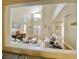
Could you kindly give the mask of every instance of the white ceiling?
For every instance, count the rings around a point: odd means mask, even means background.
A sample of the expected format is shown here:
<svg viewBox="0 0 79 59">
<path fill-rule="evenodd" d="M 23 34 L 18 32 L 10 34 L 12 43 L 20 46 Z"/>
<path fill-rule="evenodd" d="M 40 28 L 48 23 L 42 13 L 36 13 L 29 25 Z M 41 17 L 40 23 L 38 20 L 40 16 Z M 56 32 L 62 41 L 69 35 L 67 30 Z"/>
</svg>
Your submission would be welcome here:
<svg viewBox="0 0 79 59">
<path fill-rule="evenodd" d="M 73 15 L 77 15 L 77 5 L 72 3 L 70 4 L 66 4 L 65 6 L 59 13 L 54 20 L 55 22 L 59 22 L 57 21 L 62 22 L 65 20 L 63 18 L 66 16 Z M 52 18 L 52 20 L 53 20 L 53 19 Z"/>
<path fill-rule="evenodd" d="M 55 21 L 55 22 L 62 22 L 63 21 L 63 17 L 67 16 L 67 15 L 77 15 L 76 11 L 77 12 L 77 7 L 75 3 L 73 4 L 73 3 L 69 3 L 69 4 L 50 4 L 52 6 L 51 9 L 52 9 L 52 12 L 51 13 L 52 13 L 52 17 L 51 17 L 52 19 L 51 20 L 53 20 L 53 23 Z M 22 7 L 14 7 L 14 8 L 10 8 L 11 10 L 10 10 L 10 14 L 11 16 L 10 16 L 12 20 L 18 20 L 19 21 L 19 20 L 23 20 L 24 19 L 24 16 L 27 16 L 29 18 L 30 15 L 31 15 L 31 13 L 38 12 L 39 11 L 42 10 L 42 7 L 44 7 L 45 5 L 42 6 L 42 5 L 37 5 L 37 6 L 22 6 Z M 57 8 L 59 9 L 56 11 Z M 47 14 L 49 11 L 47 11 Z M 57 13 L 56 15 L 55 13 Z M 59 12 L 58 11 L 59 10 Z M 64 6 L 64 7 L 63 7 Z M 58 7 L 59 7 L 59 8 Z M 61 8 L 60 8 L 61 7 Z M 59 10 L 60 9 L 60 10 Z M 55 17 L 54 16 L 55 16 Z M 53 18 L 54 17 L 54 18 Z"/>
</svg>

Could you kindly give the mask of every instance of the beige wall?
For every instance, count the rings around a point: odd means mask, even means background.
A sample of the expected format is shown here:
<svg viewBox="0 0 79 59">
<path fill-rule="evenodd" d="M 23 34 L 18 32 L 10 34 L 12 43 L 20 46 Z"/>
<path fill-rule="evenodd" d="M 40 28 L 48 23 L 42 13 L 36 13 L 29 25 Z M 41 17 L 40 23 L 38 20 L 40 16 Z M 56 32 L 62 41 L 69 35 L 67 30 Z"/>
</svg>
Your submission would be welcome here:
<svg viewBox="0 0 79 59">
<path fill-rule="evenodd" d="M 52 16 L 53 5 L 45 5 L 43 6 L 42 15 L 42 35 L 46 36 L 47 34 L 51 32 L 52 28 L 51 25 L 52 27 L 51 22 L 52 24 L 51 20 Z"/>
<path fill-rule="evenodd" d="M 76 3 L 72 3 L 65 5 L 65 6 L 60 12 L 57 16 L 55 20 L 53 21 L 57 21 L 60 22 L 60 21 L 64 22 L 65 26 L 64 24 L 64 42 L 66 43 L 73 48 L 76 49 L 76 45 L 77 37 L 76 38 L 77 35 L 76 30 L 77 32 L 76 28 L 77 29 L 75 25 L 73 26 L 71 26 L 72 21 L 73 22 L 76 22 L 77 20 L 77 8 Z M 54 25 L 53 24 L 53 26 L 54 26 Z"/>
<path fill-rule="evenodd" d="M 5 19 L 4 24 L 5 28 L 4 31 L 5 35 L 4 33 L 5 37 L 5 43 L 4 41 L 5 45 L 6 46 L 11 45 L 8 43 L 10 43 L 9 39 L 10 41 L 9 37 L 10 39 L 10 21 L 9 17 L 10 19 L 9 14 L 10 13 L 9 10 L 10 10 L 8 6 L 5 6 L 5 10 L 4 21 Z M 8 35 L 7 36 L 7 34 L 8 34 Z"/>
<path fill-rule="evenodd" d="M 76 43 L 77 39 L 77 25 L 70 25 L 72 24 L 70 23 L 77 22 L 77 16 L 75 15 L 72 15 L 65 17 L 65 28 L 64 32 L 65 30 L 64 34 L 64 38 L 66 43 L 70 45 L 73 49 L 76 49 L 76 45 L 77 41 Z"/>
<path fill-rule="evenodd" d="M 52 33 L 56 34 L 61 37 L 62 37 L 62 23 L 64 22 L 53 22 L 52 25 Z"/>
</svg>

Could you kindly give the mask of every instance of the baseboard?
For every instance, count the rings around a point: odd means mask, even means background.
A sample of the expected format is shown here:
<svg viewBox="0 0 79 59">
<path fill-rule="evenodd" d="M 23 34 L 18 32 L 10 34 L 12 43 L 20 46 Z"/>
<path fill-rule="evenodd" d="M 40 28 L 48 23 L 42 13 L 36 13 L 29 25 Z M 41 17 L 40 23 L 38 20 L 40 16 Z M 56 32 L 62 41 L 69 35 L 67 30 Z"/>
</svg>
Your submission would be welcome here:
<svg viewBox="0 0 79 59">
<path fill-rule="evenodd" d="M 71 50 L 74 50 L 74 48 L 73 48 L 68 44 L 66 42 L 63 44 Z"/>
</svg>

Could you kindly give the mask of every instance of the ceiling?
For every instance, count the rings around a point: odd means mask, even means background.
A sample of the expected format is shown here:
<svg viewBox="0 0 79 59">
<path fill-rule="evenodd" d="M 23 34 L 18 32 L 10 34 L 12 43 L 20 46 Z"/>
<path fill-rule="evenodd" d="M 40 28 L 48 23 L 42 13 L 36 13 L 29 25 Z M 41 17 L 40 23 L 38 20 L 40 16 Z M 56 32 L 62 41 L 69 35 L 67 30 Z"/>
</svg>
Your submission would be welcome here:
<svg viewBox="0 0 79 59">
<path fill-rule="evenodd" d="M 77 16 L 77 5 L 74 3 L 70 3 L 72 4 L 66 4 L 64 7 L 55 18 L 53 21 L 54 22 L 63 22 L 65 20 L 63 18 L 66 16 L 74 15 Z"/>
<path fill-rule="evenodd" d="M 35 12 L 37 11 L 40 12 L 42 10 L 42 7 L 46 7 L 47 10 L 47 14 L 49 11 L 48 11 L 49 9 L 52 9 L 50 11 L 52 10 L 52 12 L 48 14 L 51 14 L 52 13 L 52 16 L 51 17 L 52 19 L 51 19 L 53 22 L 63 22 L 64 20 L 63 17 L 67 16 L 67 15 L 77 15 L 77 6 L 76 6 L 76 3 L 69 3 L 69 4 L 52 4 L 50 5 L 50 8 L 49 8 L 49 5 L 44 5 L 42 6 L 42 5 L 37 5 L 37 6 L 21 6 L 21 7 L 14 7 L 14 8 L 10 8 L 12 13 L 11 14 L 12 15 L 12 19 L 15 20 L 17 19 L 19 21 L 19 20 L 23 20 L 24 19 L 24 16 L 27 16 L 27 18 L 29 18 L 29 16 L 32 14 L 32 12 L 34 13 Z M 54 14 L 55 12 L 60 11 L 57 14 Z M 64 7 L 61 10 L 60 7 L 62 7 L 64 5 Z M 57 8 L 59 9 L 56 11 Z M 55 16 L 55 18 L 53 18 Z M 46 16 L 45 17 L 46 18 Z M 48 6 L 48 7 L 47 6 Z M 59 10 L 60 9 L 60 10 Z M 49 16 L 49 15 L 48 15 Z"/>
</svg>

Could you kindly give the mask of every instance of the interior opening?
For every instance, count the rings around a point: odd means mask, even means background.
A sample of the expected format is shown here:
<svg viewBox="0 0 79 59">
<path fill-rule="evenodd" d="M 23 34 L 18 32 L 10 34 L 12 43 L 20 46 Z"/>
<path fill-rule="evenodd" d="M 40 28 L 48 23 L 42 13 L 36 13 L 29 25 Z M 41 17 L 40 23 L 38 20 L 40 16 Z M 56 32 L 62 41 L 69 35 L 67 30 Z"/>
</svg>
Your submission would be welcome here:
<svg viewBox="0 0 79 59">
<path fill-rule="evenodd" d="M 9 7 L 9 13 L 7 15 L 9 14 L 11 16 L 7 16 L 10 18 L 10 26 L 9 24 L 10 33 L 9 33 L 10 35 L 8 39 L 7 40 L 9 44 L 8 46 L 11 47 L 26 48 L 43 48 L 58 49 L 76 49 L 76 11 L 77 7 L 76 9 L 76 4 L 72 3 L 65 3 L 61 4 L 54 4 L 42 5 L 26 6 L 28 5 L 24 6 L 17 6 L 15 7 L 11 6 L 7 6 L 6 11 L 7 13 Z"/>
</svg>

